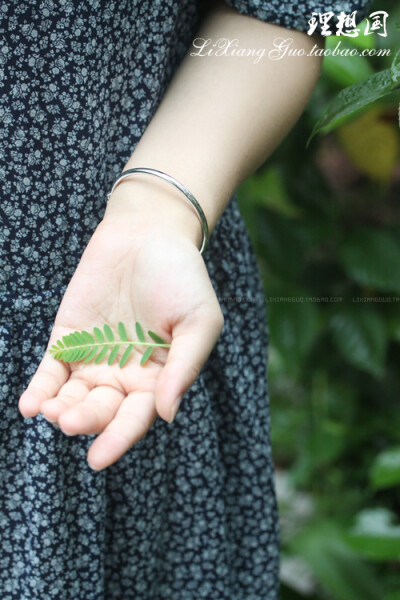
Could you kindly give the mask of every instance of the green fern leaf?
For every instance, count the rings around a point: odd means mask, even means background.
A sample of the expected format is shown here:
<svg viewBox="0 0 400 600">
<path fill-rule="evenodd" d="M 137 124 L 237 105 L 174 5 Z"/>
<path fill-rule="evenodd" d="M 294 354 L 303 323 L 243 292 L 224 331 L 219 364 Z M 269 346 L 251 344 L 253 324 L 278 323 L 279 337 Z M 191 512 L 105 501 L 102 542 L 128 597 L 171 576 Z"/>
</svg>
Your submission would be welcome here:
<svg viewBox="0 0 400 600">
<path fill-rule="evenodd" d="M 156 346 L 164 346 L 169 347 L 161 337 L 153 331 L 147 332 L 155 344 L 149 345 L 146 341 L 145 335 L 141 326 L 137 321 L 135 325 L 138 341 L 129 340 L 126 331 L 125 325 L 120 321 L 117 326 L 120 341 L 115 340 L 115 335 L 111 327 L 107 324 L 103 325 L 103 329 L 96 327 L 93 328 L 93 335 L 87 331 L 74 331 L 66 335 L 62 336 L 62 340 L 58 340 L 50 347 L 49 352 L 54 358 L 64 362 L 72 362 L 83 361 L 88 363 L 93 360 L 97 365 L 105 358 L 109 349 L 108 364 L 112 365 L 115 361 L 122 344 L 127 344 L 119 363 L 121 368 L 126 364 L 133 350 L 136 345 L 142 345 L 147 346 L 142 356 L 140 364 L 143 365 L 148 361 Z"/>
<path fill-rule="evenodd" d="M 73 350 L 67 350 L 63 357 L 63 360 L 67 362 L 71 361 L 73 356 Z"/>
<path fill-rule="evenodd" d="M 126 330 L 124 324 L 121 322 L 119 322 L 118 325 L 118 332 L 121 340 L 123 341 L 127 341 L 128 339 Z"/>
<path fill-rule="evenodd" d="M 153 345 L 152 347 L 148 347 L 144 353 L 140 362 L 141 365 L 143 365 L 147 362 L 151 355 L 154 349 Z"/>
<path fill-rule="evenodd" d="M 82 353 L 82 355 L 80 359 L 81 360 L 89 355 L 92 350 L 91 346 L 86 346 L 88 347 L 85 347 Z"/>
<path fill-rule="evenodd" d="M 133 350 L 133 345 L 131 345 L 127 347 L 122 356 L 120 361 L 119 366 L 121 368 L 125 365 L 130 355 Z"/>
<path fill-rule="evenodd" d="M 84 343 L 95 343 L 95 339 L 94 338 L 90 333 L 86 331 L 82 331 L 82 335 L 84 338 Z"/>
<path fill-rule="evenodd" d="M 73 333 L 71 333 L 67 335 L 68 345 L 68 347 L 72 347 L 74 344 L 74 338 Z"/>
<path fill-rule="evenodd" d="M 84 362 L 89 362 L 96 356 L 98 349 L 97 347 L 93 348 L 92 349 L 88 355 L 84 360 Z"/>
<path fill-rule="evenodd" d="M 105 324 L 103 328 L 104 330 L 105 336 L 107 339 L 107 340 L 111 342 L 114 341 L 114 336 L 111 327 L 107 324 Z"/>
<path fill-rule="evenodd" d="M 84 348 L 80 348 L 76 360 L 80 361 L 81 360 L 86 356 L 88 352 L 87 353 L 88 348 L 86 347 L 82 347 Z"/>
<path fill-rule="evenodd" d="M 94 362 L 97 364 L 101 362 L 104 358 L 106 355 L 108 350 L 108 346 L 104 346 L 99 353 L 96 358 Z"/>
<path fill-rule="evenodd" d="M 165 344 L 166 342 L 157 334 L 152 331 L 149 330 L 148 333 L 152 340 L 159 344 Z"/>
<path fill-rule="evenodd" d="M 85 338 L 82 334 L 81 332 L 77 331 L 75 335 L 75 336 L 77 340 L 79 345 L 80 344 L 81 345 L 85 343 Z"/>
<path fill-rule="evenodd" d="M 108 361 L 108 365 L 112 365 L 115 360 L 119 350 L 120 346 L 119 344 L 115 346 L 114 346 L 109 356 Z"/>
<path fill-rule="evenodd" d="M 80 344 L 80 340 L 78 332 L 74 332 L 70 334 L 69 335 L 70 346 L 75 346 Z"/>
<path fill-rule="evenodd" d="M 141 326 L 137 321 L 136 324 L 136 331 L 138 339 L 141 342 L 145 342 L 145 338 L 143 330 Z"/>
<path fill-rule="evenodd" d="M 102 343 L 103 341 L 104 343 L 104 336 L 102 332 L 98 327 L 94 327 L 93 332 L 94 330 L 94 334 L 98 342 Z"/>
</svg>

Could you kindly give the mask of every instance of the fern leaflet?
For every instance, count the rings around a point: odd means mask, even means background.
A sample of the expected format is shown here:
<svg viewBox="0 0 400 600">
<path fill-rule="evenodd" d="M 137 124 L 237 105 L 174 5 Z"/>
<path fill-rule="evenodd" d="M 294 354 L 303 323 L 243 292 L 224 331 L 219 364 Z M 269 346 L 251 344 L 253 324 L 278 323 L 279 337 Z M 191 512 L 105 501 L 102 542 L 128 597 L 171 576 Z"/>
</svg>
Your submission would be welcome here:
<svg viewBox="0 0 400 600">
<path fill-rule="evenodd" d="M 89 363 L 94 360 L 94 364 L 99 364 L 105 359 L 108 352 L 110 350 L 108 357 L 108 365 L 112 365 L 115 361 L 121 347 L 126 347 L 119 362 L 119 367 L 122 368 L 128 360 L 135 346 L 142 346 L 146 347 L 139 364 L 143 365 L 148 361 L 155 348 L 169 348 L 171 344 L 167 344 L 159 335 L 151 331 L 147 332 L 152 341 L 146 342 L 144 331 L 140 324 L 136 322 L 135 327 L 138 340 L 128 340 L 128 337 L 125 326 L 122 322 L 119 322 L 117 327 L 119 339 L 117 339 L 110 325 L 106 324 L 103 326 L 103 330 L 98 327 L 93 327 L 93 334 L 86 331 L 75 331 L 69 334 L 62 336 L 62 340 L 57 340 L 51 347 L 49 351 L 52 356 L 56 359 L 65 362 L 73 362 L 82 361 Z"/>
</svg>

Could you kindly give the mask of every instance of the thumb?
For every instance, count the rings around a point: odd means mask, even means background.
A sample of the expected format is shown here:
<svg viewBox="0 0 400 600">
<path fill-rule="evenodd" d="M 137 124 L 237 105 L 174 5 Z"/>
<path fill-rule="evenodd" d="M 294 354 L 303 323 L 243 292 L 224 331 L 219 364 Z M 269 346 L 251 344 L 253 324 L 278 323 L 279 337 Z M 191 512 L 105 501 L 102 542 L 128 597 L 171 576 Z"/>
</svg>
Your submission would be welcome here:
<svg viewBox="0 0 400 600">
<path fill-rule="evenodd" d="M 181 321 L 174 327 L 171 347 L 169 351 L 167 361 L 158 378 L 155 391 L 155 399 L 157 412 L 163 419 L 171 423 L 175 417 L 183 395 L 195 381 L 218 339 L 223 327 L 224 321 L 221 309 L 217 303 L 217 307 L 204 308 L 189 315 Z"/>
</svg>

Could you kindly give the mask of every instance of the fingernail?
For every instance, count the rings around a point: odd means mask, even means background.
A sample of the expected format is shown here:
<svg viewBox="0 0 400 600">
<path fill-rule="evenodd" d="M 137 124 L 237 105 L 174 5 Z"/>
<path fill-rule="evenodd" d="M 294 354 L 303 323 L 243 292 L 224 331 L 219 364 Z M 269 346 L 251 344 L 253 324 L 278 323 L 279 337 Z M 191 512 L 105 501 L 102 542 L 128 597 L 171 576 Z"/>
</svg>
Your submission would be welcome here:
<svg viewBox="0 0 400 600">
<path fill-rule="evenodd" d="M 44 419 L 50 423 L 54 425 L 56 423 L 58 422 L 56 421 L 54 421 L 48 418 L 42 413 L 41 413 Z"/>
<path fill-rule="evenodd" d="M 182 398 L 182 396 L 179 396 L 176 400 L 172 406 L 171 410 L 171 414 L 170 418 L 169 423 L 172 423 L 175 418 L 176 415 L 180 405 Z"/>
</svg>

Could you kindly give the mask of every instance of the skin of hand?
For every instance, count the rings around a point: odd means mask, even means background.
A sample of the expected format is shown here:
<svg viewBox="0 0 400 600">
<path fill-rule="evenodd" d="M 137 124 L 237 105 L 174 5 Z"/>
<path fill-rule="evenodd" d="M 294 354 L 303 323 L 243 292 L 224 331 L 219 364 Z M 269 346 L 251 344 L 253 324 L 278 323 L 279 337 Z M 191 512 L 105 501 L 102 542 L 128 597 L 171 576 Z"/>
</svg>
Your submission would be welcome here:
<svg viewBox="0 0 400 600">
<path fill-rule="evenodd" d="M 28 386 L 19 399 L 19 410 L 24 417 L 33 417 L 41 413 L 68 435 L 99 434 L 88 451 L 88 464 L 99 471 L 112 464 L 145 435 L 157 416 L 171 422 L 176 414 L 180 398 L 194 382 L 218 339 L 223 326 L 222 313 L 200 254 L 201 228 L 192 207 L 180 192 L 166 182 L 147 175 L 138 175 L 119 183 L 107 205 L 105 215 L 94 232 L 62 299 L 45 354 Z M 123 171 L 136 166 L 147 166 L 167 172 L 186 185 L 197 198 L 206 214 L 211 232 L 238 185 L 262 163 L 283 138 L 302 112 L 319 75 L 320 61 L 317 57 L 286 57 L 280 60 L 254 64 L 251 58 L 191 56 L 189 51 L 174 77 L 159 107 Z M 126 323 L 129 339 L 135 339 L 134 321 L 156 332 L 172 345 L 169 350 L 157 349 L 145 366 L 140 366 L 140 352 L 133 352 L 122 370 L 118 364 L 61 363 L 47 352 L 56 340 L 75 330 L 90 330 L 107 322 L 116 331 L 118 320 Z M 272 48 L 277 37 L 293 38 L 295 46 L 309 50 L 318 41 L 302 33 L 291 31 L 241 15 L 226 5 L 217 2 L 197 33 L 200 38 L 237 38 L 243 47 Z"/>
<path fill-rule="evenodd" d="M 125 366 L 121 369 L 116 361 L 113 365 L 77 362 L 65 363 L 55 360 L 47 351 L 27 389 L 20 398 L 19 407 L 24 416 L 36 416 L 40 410 L 48 420 L 56 423 L 67 435 L 98 434 L 88 453 L 88 464 L 95 469 L 103 469 L 117 460 L 135 443 L 143 437 L 158 415 L 170 423 L 177 411 L 176 402 L 193 383 L 221 333 L 223 317 L 203 260 L 197 248 L 197 235 L 188 238 L 189 223 L 184 232 L 155 225 L 142 229 L 138 227 L 139 218 L 129 221 L 122 212 L 103 220 L 96 229 L 67 288 L 56 316 L 48 347 L 64 335 L 83 328 L 89 330 L 108 322 L 115 332 L 120 319 L 127 325 L 128 339 L 137 339 L 134 321 L 139 321 L 145 329 L 153 329 L 171 345 L 171 349 L 157 349 L 144 367 L 139 364 L 144 348 L 133 352 Z M 134 194 L 133 185 L 118 188 L 118 195 Z M 200 228 L 189 211 L 187 215 Z M 141 190 L 141 200 L 146 195 Z"/>
</svg>

